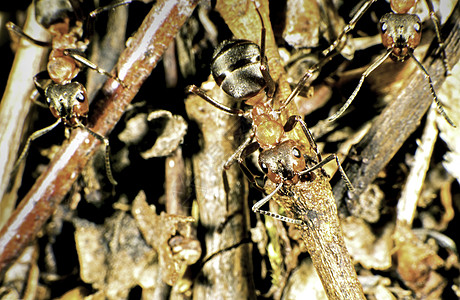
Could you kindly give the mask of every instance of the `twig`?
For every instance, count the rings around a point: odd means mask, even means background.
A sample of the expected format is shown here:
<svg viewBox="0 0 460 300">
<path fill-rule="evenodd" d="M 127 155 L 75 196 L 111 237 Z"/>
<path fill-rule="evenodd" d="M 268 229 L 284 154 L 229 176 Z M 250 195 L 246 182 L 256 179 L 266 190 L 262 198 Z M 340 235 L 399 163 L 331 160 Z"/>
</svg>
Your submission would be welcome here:
<svg viewBox="0 0 460 300">
<path fill-rule="evenodd" d="M 213 298 L 222 299 L 255 299 L 255 293 L 252 273 L 251 244 L 247 243 L 248 237 L 248 221 L 247 187 L 244 183 L 245 179 L 239 170 L 236 164 L 224 173 L 223 164 L 233 151 L 233 137 L 238 127 L 239 120 L 215 108 L 197 96 L 191 95 L 186 102 L 186 108 L 188 116 L 197 123 L 203 135 L 201 151 L 192 157 L 194 176 L 195 191 L 200 214 L 199 220 L 201 229 L 205 236 L 203 249 L 207 249 L 200 274 L 194 284 L 194 297 L 201 299 Z M 208 94 L 224 104 L 229 100 L 219 88 L 214 83 L 214 87 Z"/>
<path fill-rule="evenodd" d="M 415 213 L 417 207 L 417 203 L 425 180 L 426 175 L 431 159 L 432 152 L 439 132 L 436 125 L 436 105 L 433 103 L 429 111 L 423 134 L 418 148 L 415 154 L 413 163 L 397 206 L 397 223 L 403 223 L 409 226 L 411 226 Z"/>
<path fill-rule="evenodd" d="M 145 80 L 156 65 L 164 52 L 182 25 L 192 13 L 197 1 L 178 1 L 159 1 L 151 10 L 135 35 L 128 40 L 126 49 L 122 54 L 118 62 L 118 75 L 129 88 L 125 89 L 117 82 L 111 79 L 107 81 L 104 87 L 106 98 L 98 103 L 99 107 L 95 110 L 89 123 L 94 124 L 92 130 L 106 136 L 114 127 L 121 117 L 125 108 L 132 100 Z M 83 130 L 76 129 L 72 132 L 70 140 L 64 144 L 51 162 L 48 168 L 38 179 L 35 184 L 21 202 L 0 233 L 0 272 L 3 273 L 8 265 L 21 253 L 22 249 L 34 239 L 37 233 L 70 189 L 72 185 L 88 161 L 94 154 L 98 147 L 100 142 Z"/>
<path fill-rule="evenodd" d="M 295 226 L 300 230 L 302 239 L 305 244 L 310 255 L 314 266 L 320 278 L 326 293 L 329 299 L 365 299 L 361 285 L 359 281 L 352 261 L 345 244 L 342 230 L 338 216 L 337 210 L 328 179 L 321 170 L 313 172 L 314 181 L 300 182 L 286 189 L 285 195 L 277 195 L 276 200 L 293 218 L 302 220 L 303 224 Z M 267 193 L 275 188 L 274 184 L 270 182 L 266 185 Z"/>
<path fill-rule="evenodd" d="M 188 202 L 190 196 L 188 192 L 188 186 L 190 179 L 190 175 L 187 171 L 185 159 L 182 155 L 182 148 L 179 146 L 170 156 L 166 157 L 165 166 L 165 200 L 166 212 L 170 214 L 188 216 L 191 212 L 191 203 Z"/>
<path fill-rule="evenodd" d="M 6 192 L 14 192 L 13 190 L 8 191 L 8 186 L 10 182 L 10 176 L 14 165 L 21 140 L 24 125 L 32 103 L 30 97 L 35 88 L 32 78 L 42 69 L 46 60 L 46 56 L 48 49 L 34 45 L 27 41 L 22 41 L 20 45 L 15 57 L 9 77 L 8 83 L 0 103 L 0 199 L 2 199 L 2 213 L 10 210 L 4 202 L 4 196 Z M 33 5 L 29 8 L 27 21 L 23 30 L 37 39 L 46 40 L 49 38 L 47 31 L 43 28 L 35 21 Z M 14 207 L 15 198 L 11 203 Z M 1 226 L 5 220 L 2 219 Z"/>
</svg>

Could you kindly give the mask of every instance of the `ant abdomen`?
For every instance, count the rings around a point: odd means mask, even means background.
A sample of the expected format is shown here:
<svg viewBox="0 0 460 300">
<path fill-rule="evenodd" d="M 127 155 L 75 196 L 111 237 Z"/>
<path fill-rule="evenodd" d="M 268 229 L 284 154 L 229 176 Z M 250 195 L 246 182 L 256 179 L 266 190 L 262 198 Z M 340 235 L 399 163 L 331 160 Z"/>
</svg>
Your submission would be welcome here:
<svg viewBox="0 0 460 300">
<path fill-rule="evenodd" d="M 211 64 L 211 72 L 216 82 L 222 89 L 225 92 L 232 97 L 239 100 L 243 100 L 251 98 L 255 96 L 268 85 L 261 71 L 261 50 L 258 45 L 248 40 L 226 40 L 219 45 L 215 50 Z"/>
</svg>

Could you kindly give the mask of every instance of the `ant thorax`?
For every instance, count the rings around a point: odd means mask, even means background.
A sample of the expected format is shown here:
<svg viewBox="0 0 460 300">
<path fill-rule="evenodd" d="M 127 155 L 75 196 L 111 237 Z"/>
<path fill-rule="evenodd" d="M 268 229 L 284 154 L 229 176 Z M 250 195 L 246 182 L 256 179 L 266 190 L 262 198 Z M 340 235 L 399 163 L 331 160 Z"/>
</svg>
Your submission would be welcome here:
<svg viewBox="0 0 460 300">
<path fill-rule="evenodd" d="M 413 0 L 399 1 L 391 0 L 390 3 L 391 10 L 399 14 L 405 14 L 409 12 L 415 5 L 417 1 L 418 0 Z"/>
<path fill-rule="evenodd" d="M 71 27 L 69 18 L 65 18 L 62 22 L 51 25 L 48 29 L 53 38 L 52 39 L 52 48 L 56 49 L 77 49 L 80 51 L 84 52 L 89 44 L 89 39 L 82 40 L 83 36 L 83 21 L 76 21 Z"/>
<path fill-rule="evenodd" d="M 83 33 L 83 24 L 81 21 L 77 21 L 74 26 L 70 27 L 68 17 L 62 22 L 50 25 L 49 30 L 53 37 L 52 42 L 52 50 L 49 56 L 49 61 L 47 68 L 50 77 L 55 83 L 65 84 L 70 82 L 77 76 L 80 71 L 80 65 L 71 57 L 64 54 L 64 49 L 76 49 L 82 52 L 86 50 L 89 40 L 81 40 Z"/>
<path fill-rule="evenodd" d="M 69 83 L 78 75 L 80 71 L 80 67 L 76 63 L 74 59 L 68 56 L 64 55 L 62 49 L 53 49 L 50 54 L 49 61 L 47 66 L 47 70 L 50 78 L 55 82 L 61 84 L 65 84 Z"/>
<path fill-rule="evenodd" d="M 255 137 L 259 144 L 261 148 L 265 149 L 270 148 L 280 143 L 284 135 L 285 131 L 278 114 L 273 110 L 272 105 L 269 101 L 261 101 L 252 107 L 251 114 L 251 118 L 253 121 L 253 125 Z"/>
</svg>

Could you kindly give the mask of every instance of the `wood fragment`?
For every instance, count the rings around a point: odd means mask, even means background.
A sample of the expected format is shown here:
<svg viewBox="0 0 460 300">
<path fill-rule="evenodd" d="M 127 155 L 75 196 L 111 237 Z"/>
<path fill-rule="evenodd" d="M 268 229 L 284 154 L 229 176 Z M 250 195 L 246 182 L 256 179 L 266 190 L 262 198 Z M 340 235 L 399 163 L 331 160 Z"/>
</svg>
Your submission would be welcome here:
<svg viewBox="0 0 460 300">
<path fill-rule="evenodd" d="M 239 118 L 228 115 L 212 106 L 196 95 L 190 95 L 186 102 L 187 115 L 198 124 L 202 135 L 201 150 L 191 158 L 194 172 L 194 183 L 199 213 L 199 222 L 205 237 L 203 249 L 205 249 L 202 268 L 194 284 L 194 297 L 198 299 L 219 298 L 226 299 L 256 299 L 255 289 L 252 272 L 252 247 L 248 239 L 249 222 L 248 218 L 247 187 L 246 180 L 235 163 L 227 172 L 223 167 L 226 160 L 233 151 L 235 134 L 238 127 Z M 228 99 L 213 81 L 205 84 L 214 88 L 207 93 L 221 103 L 227 104 Z"/>
<path fill-rule="evenodd" d="M 48 49 L 34 45 L 27 41 L 22 41 L 16 54 L 6 87 L 0 105 L 0 198 L 2 201 L 1 208 L 2 214 L 5 214 L 13 209 L 16 199 L 12 199 L 9 203 L 5 203 L 4 194 L 8 192 L 15 193 L 9 186 L 14 165 L 20 145 L 26 119 L 32 104 L 30 97 L 35 88 L 32 78 L 43 68 L 47 58 Z M 33 4 L 28 10 L 28 16 L 27 21 L 24 26 L 24 31 L 29 33 L 37 39 L 47 40 L 49 36 L 46 30 L 44 29 L 35 21 Z M 4 224 L 9 215 L 3 215 L 1 219 L 0 226 Z"/>
<path fill-rule="evenodd" d="M 327 177 L 320 171 L 315 171 L 313 176 L 315 179 L 311 182 L 300 182 L 286 189 L 285 195 L 279 195 L 275 198 L 278 203 L 294 218 L 302 220 L 303 224 L 296 226 L 300 231 L 302 238 L 311 257 L 314 266 L 320 278 L 326 293 L 329 299 L 365 299 L 361 285 L 359 281 L 351 258 L 344 241 L 343 234 L 337 212 L 337 209 Z M 275 188 L 273 183 L 269 182 L 266 185 L 267 193 Z"/>
<path fill-rule="evenodd" d="M 397 206 L 397 223 L 402 222 L 410 226 L 411 226 L 416 212 L 418 200 L 423 186 L 433 150 L 438 134 L 438 130 L 436 126 L 436 109 L 435 104 L 432 104 L 430 108 L 422 137 L 418 148 L 415 154 L 412 166 Z"/>
</svg>

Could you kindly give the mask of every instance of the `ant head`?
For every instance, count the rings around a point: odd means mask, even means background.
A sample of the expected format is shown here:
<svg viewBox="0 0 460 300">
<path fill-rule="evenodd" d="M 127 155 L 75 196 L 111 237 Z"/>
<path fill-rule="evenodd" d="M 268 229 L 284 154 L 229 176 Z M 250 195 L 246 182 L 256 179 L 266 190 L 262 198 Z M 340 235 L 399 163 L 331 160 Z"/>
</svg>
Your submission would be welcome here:
<svg viewBox="0 0 460 300">
<path fill-rule="evenodd" d="M 221 43 L 215 50 L 211 64 L 211 72 L 217 84 L 230 96 L 238 100 L 244 100 L 253 97 L 265 89 L 267 83 L 261 72 L 261 48 L 256 44 L 247 40 L 228 40 Z"/>
<path fill-rule="evenodd" d="M 45 90 L 46 101 L 53 115 L 57 118 L 62 118 L 65 125 L 71 126 L 75 126 L 80 122 L 82 118 L 86 118 L 88 113 L 89 107 L 86 89 L 83 85 L 77 82 L 73 82 L 63 85 L 61 85 L 52 83 L 47 86 Z"/>
<path fill-rule="evenodd" d="M 296 184 L 300 179 L 299 172 L 303 171 L 306 167 L 305 161 L 301 151 L 301 146 L 293 140 L 288 140 L 279 144 L 275 147 L 264 151 L 259 155 L 259 164 L 262 170 L 272 182 L 277 184 L 282 183 L 290 185 L 291 184 Z"/>
<path fill-rule="evenodd" d="M 421 21 L 417 15 L 407 14 L 402 14 L 386 13 L 380 20 L 380 24 L 382 43 L 387 49 L 393 49 L 393 53 L 397 60 L 404 60 L 409 55 L 408 52 L 414 50 L 419 45 L 421 37 Z"/>
</svg>

